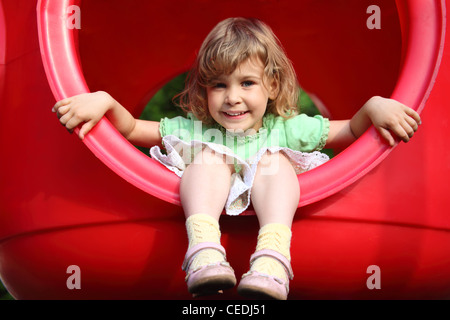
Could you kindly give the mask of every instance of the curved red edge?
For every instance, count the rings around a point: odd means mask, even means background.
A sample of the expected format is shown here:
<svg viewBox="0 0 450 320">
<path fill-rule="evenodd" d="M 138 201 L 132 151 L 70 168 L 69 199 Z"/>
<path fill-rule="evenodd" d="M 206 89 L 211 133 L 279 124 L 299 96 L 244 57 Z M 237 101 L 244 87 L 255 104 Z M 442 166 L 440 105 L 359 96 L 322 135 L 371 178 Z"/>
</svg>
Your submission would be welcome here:
<svg viewBox="0 0 450 320">
<path fill-rule="evenodd" d="M 67 7 L 73 5 L 80 5 L 80 0 L 63 0 L 59 1 L 39 0 L 37 6 L 38 30 L 39 40 L 44 68 L 52 91 L 56 100 L 83 93 L 90 92 L 83 75 L 81 66 L 78 58 L 72 30 L 61 23 L 51 23 L 55 21 L 60 21 L 60 17 L 64 16 Z M 92 152 L 113 171 L 126 180 L 137 187 L 168 202 L 179 204 L 178 187 L 177 189 L 178 178 L 166 171 L 155 161 L 144 155 L 119 134 L 106 118 L 103 118 L 83 141 Z M 164 187 L 159 185 L 158 181 L 167 181 Z M 58 55 L 62 51 L 67 55 Z"/>
<path fill-rule="evenodd" d="M 403 55 L 402 68 L 396 86 L 391 97 L 409 106 L 420 113 L 423 109 L 431 91 L 438 73 L 443 53 L 445 34 L 445 4 L 443 0 L 429 1 L 416 1 L 396 0 L 401 24 L 403 47 L 402 57 Z M 343 189 L 356 181 L 369 172 L 387 157 L 393 149 L 379 139 L 379 135 L 372 126 L 365 134 L 343 152 L 324 165 L 302 175 L 299 179 L 302 189 L 302 198 L 299 206 L 310 204 L 325 198 Z M 321 183 L 317 183 L 317 178 L 322 178 Z M 330 164 L 334 167 L 331 175 Z"/>
<path fill-rule="evenodd" d="M 423 108 L 431 90 L 438 71 L 443 50 L 445 6 L 443 0 L 427 1 L 416 1 L 396 0 L 402 28 L 403 48 L 403 66 L 392 97 L 420 112 Z M 121 136 L 105 117 L 83 141 L 92 152 L 113 171 L 133 185 L 154 196 L 171 203 L 180 204 L 178 189 L 179 178 L 139 151 Z M 60 23 L 55 23 L 65 14 L 65 9 L 71 5 L 80 5 L 80 0 L 38 0 L 38 30 L 43 62 L 50 86 L 54 95 L 57 100 L 80 93 L 89 92 L 77 56 L 77 52 L 72 31 Z M 378 137 L 376 130 L 372 127 L 352 145 L 324 165 L 301 175 L 299 179 L 302 195 L 299 206 L 303 206 L 318 201 L 335 193 L 355 182 L 380 163 L 393 150 Z M 59 56 L 60 52 L 67 53 Z M 419 28 L 422 32 L 416 32 Z"/>
</svg>

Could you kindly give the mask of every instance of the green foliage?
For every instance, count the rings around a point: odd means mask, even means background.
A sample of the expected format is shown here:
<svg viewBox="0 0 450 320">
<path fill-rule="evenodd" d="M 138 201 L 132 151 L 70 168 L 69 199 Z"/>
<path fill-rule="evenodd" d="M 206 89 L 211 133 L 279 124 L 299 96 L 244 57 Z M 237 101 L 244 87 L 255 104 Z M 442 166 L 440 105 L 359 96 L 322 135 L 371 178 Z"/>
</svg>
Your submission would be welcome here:
<svg viewBox="0 0 450 320">
<path fill-rule="evenodd" d="M 299 108 L 299 112 L 307 114 L 308 116 L 312 116 L 320 114 L 320 113 L 315 105 L 307 94 L 302 90 L 300 90 L 299 103 L 298 101 Z"/>
<path fill-rule="evenodd" d="M 3 284 L 0 280 L 0 300 L 13 300 L 13 297 L 11 296 L 3 285 Z"/>
<path fill-rule="evenodd" d="M 143 119 L 157 121 L 164 117 L 172 118 L 180 115 L 184 115 L 183 110 L 175 104 L 172 100 L 174 96 L 175 96 L 183 90 L 186 77 L 185 73 L 178 76 L 172 80 L 157 92 L 149 102 L 141 114 L 140 119 Z"/>
</svg>

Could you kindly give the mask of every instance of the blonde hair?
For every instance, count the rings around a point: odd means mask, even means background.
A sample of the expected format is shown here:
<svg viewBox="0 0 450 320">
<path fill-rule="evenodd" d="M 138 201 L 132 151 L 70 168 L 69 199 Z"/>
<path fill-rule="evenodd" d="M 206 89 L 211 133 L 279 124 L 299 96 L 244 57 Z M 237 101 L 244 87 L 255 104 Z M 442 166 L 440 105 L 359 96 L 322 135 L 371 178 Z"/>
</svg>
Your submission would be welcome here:
<svg viewBox="0 0 450 320">
<path fill-rule="evenodd" d="M 277 82 L 278 94 L 274 100 L 269 100 L 266 111 L 287 118 L 296 114 L 299 89 L 297 78 L 291 62 L 287 57 L 280 42 L 269 26 L 257 19 L 235 18 L 229 18 L 217 24 L 205 39 L 200 49 L 193 67 L 188 74 L 184 91 L 174 98 L 185 111 L 191 112 L 200 120 L 205 123 L 212 123 L 213 120 L 209 113 L 207 102 L 206 88 L 213 85 L 214 81 L 222 75 L 230 75 L 243 62 L 251 58 L 259 58 L 264 66 L 264 74 L 266 78 Z"/>
</svg>

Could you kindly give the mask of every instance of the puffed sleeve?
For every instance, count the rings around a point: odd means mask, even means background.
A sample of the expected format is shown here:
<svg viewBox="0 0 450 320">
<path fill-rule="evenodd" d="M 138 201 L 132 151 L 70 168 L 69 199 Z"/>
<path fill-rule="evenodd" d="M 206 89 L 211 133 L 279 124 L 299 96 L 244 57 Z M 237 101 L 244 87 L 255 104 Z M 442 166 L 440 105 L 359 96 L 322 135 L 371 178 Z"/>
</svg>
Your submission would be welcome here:
<svg viewBox="0 0 450 320">
<path fill-rule="evenodd" d="M 313 117 L 308 116 L 305 114 L 301 114 L 289 119 L 283 121 L 285 129 L 287 146 L 291 149 L 306 152 L 319 151 L 325 146 L 329 132 L 329 119 L 325 118 L 320 115 L 317 115 Z"/>
<path fill-rule="evenodd" d="M 162 118 L 160 121 L 160 132 L 162 138 L 169 135 L 174 135 L 181 139 L 190 140 L 193 134 L 194 130 L 194 119 L 188 115 L 187 119 L 186 117 L 179 116 L 172 118 Z"/>
</svg>

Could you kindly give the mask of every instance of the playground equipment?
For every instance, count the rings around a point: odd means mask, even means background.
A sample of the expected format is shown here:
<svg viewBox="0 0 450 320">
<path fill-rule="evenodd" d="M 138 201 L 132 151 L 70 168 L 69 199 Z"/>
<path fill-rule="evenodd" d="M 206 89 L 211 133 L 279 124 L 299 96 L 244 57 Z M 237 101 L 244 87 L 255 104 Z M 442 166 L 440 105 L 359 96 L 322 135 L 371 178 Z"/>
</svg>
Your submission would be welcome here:
<svg viewBox="0 0 450 320">
<path fill-rule="evenodd" d="M 375 95 L 390 96 L 421 112 L 423 124 L 410 143 L 389 148 L 373 128 L 325 165 L 299 176 L 301 199 L 293 226 L 292 261 L 295 277 L 291 284 L 290 298 L 439 298 L 450 296 L 450 219 L 446 216 L 449 146 L 445 132 L 448 127 L 449 111 L 444 104 L 448 97 L 449 73 L 445 8 L 448 1 L 359 0 L 331 1 L 250 1 L 218 10 L 217 5 L 202 1 L 107 1 L 44 0 L 22 3 L 11 0 L 1 0 L 0 5 L 0 103 L 1 107 L 0 142 L 2 147 L 0 201 L 0 275 L 11 294 L 18 299 L 43 298 L 73 299 L 84 298 L 189 298 L 180 268 L 187 244 L 178 192 L 179 178 L 129 144 L 104 118 L 82 143 L 62 129 L 50 110 L 56 100 L 82 92 L 105 90 L 138 116 L 152 95 L 165 83 L 189 67 L 202 40 L 217 22 L 229 16 L 254 16 L 266 21 L 279 37 L 294 64 L 302 87 L 308 91 L 324 115 L 335 119 L 350 118 L 369 97 Z M 256 217 L 249 212 L 245 217 L 222 217 L 222 241 L 237 275 L 247 272 L 249 256 L 254 250 L 257 227 Z M 79 266 L 81 289 L 71 289 L 67 282 L 72 265 Z M 374 4 L 380 11 L 380 29 L 368 27 L 367 21 L 377 11 L 366 10 Z M 370 289 L 372 266 L 377 266 L 381 289 Z M 223 294 L 224 298 L 238 298 L 234 290 Z"/>
</svg>

